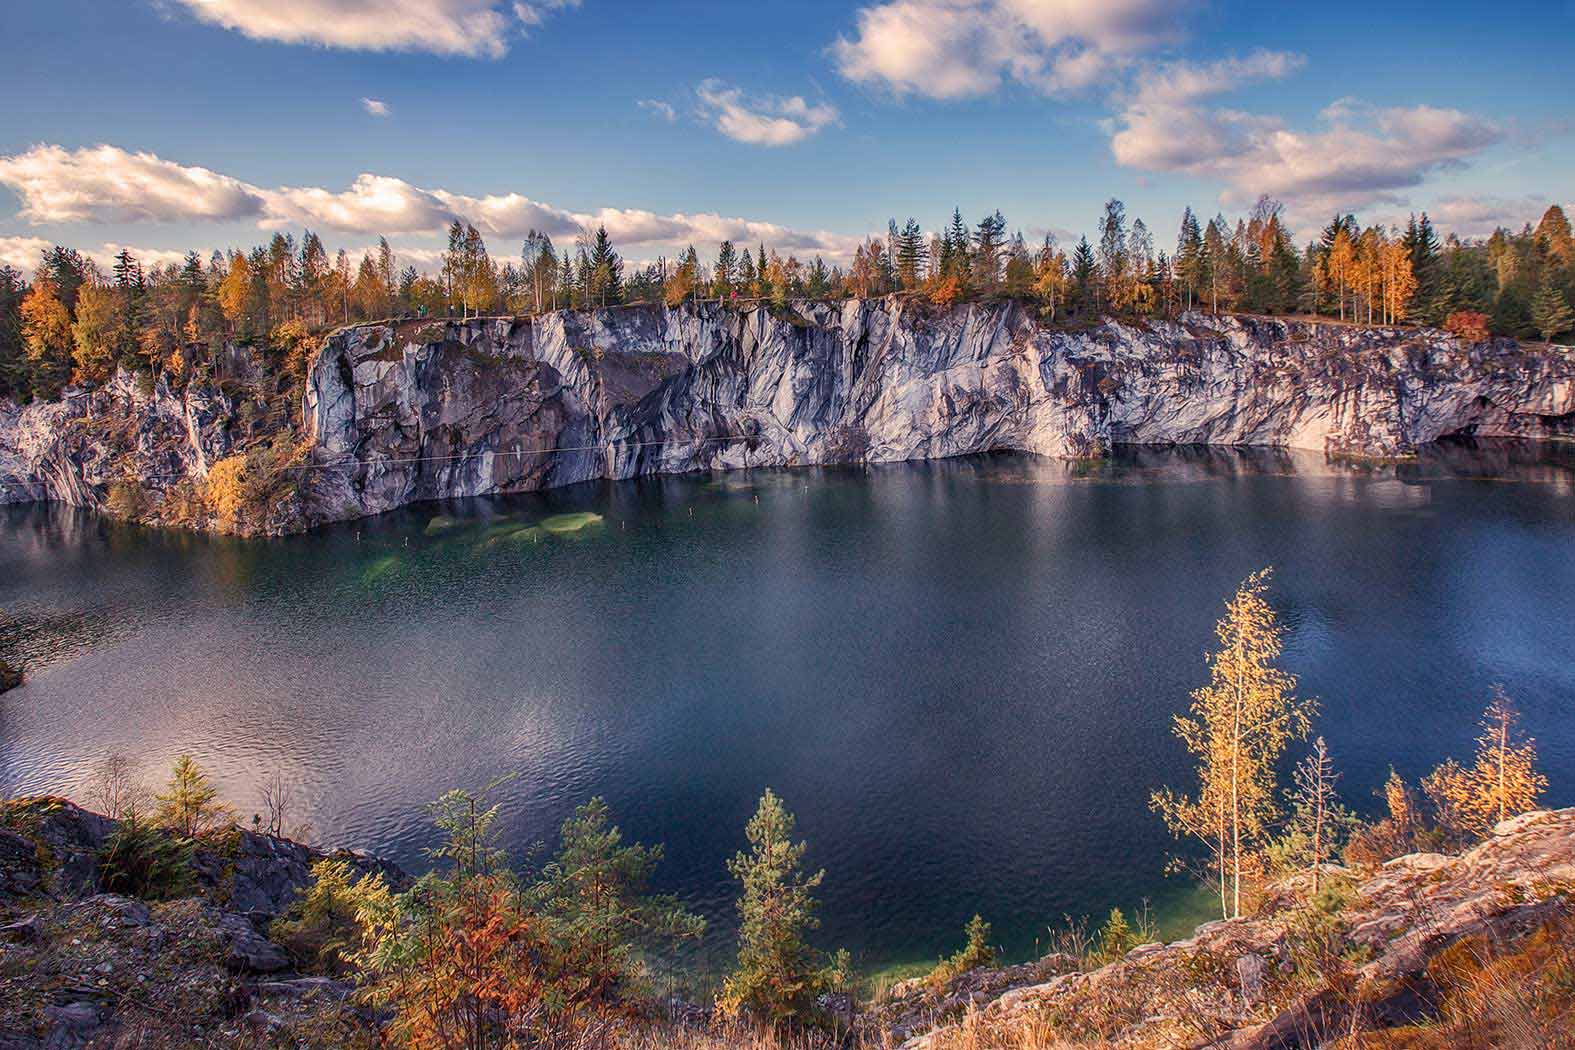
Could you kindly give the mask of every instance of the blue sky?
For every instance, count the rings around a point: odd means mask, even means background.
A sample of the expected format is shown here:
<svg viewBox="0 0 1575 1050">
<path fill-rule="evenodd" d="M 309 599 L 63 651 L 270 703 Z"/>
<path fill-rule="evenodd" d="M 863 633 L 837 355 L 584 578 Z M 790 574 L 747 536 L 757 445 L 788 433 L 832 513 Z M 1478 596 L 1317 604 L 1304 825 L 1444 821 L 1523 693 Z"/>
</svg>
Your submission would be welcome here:
<svg viewBox="0 0 1575 1050">
<path fill-rule="evenodd" d="M 41 242 L 62 242 L 102 256 L 112 244 L 146 252 L 253 245 L 276 229 L 317 229 L 331 246 L 360 251 L 384 232 L 411 262 L 430 260 L 449 217 L 475 221 L 497 257 L 512 256 L 530 225 L 571 241 L 577 226 L 605 222 L 628 258 L 645 259 L 726 236 L 837 259 L 891 216 L 937 227 L 957 204 L 971 221 L 997 207 L 1029 237 L 1090 231 L 1105 198 L 1117 195 L 1169 245 L 1183 206 L 1238 215 L 1263 191 L 1282 199 L 1302 233 L 1337 208 L 1387 222 L 1424 207 L 1463 236 L 1533 220 L 1548 203 L 1572 200 L 1574 76 L 1567 54 L 1575 19 L 1572 3 L 1272 4 L 1130 0 L 868 0 L 864 4 L 467 0 L 11 0 L 0 26 L 0 259 L 29 267 Z"/>
</svg>

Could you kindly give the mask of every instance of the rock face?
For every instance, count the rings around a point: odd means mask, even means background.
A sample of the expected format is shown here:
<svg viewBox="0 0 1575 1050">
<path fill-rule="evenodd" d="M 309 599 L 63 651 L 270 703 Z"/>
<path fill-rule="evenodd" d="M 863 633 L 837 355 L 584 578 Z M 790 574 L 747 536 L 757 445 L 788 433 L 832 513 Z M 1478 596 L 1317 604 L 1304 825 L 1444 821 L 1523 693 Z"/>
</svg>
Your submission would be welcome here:
<svg viewBox="0 0 1575 1050">
<path fill-rule="evenodd" d="M 1008 449 L 1061 457 L 1099 456 L 1115 444 L 1217 444 L 1292 447 L 1355 457 L 1399 458 L 1448 435 L 1544 438 L 1575 434 L 1575 366 L 1563 352 L 1533 350 L 1505 340 L 1468 347 L 1442 331 L 1199 315 L 1138 326 L 1110 321 L 1078 332 L 1043 325 L 1025 305 L 1002 303 L 939 309 L 910 299 L 890 299 L 733 308 L 712 304 L 558 312 L 531 319 L 387 322 L 347 328 L 328 336 L 307 377 L 300 426 L 308 457 L 298 471 L 298 497 L 274 508 L 252 531 L 279 532 L 386 511 L 410 502 L 528 490 L 589 480 L 706 469 L 902 461 Z M 101 504 L 117 468 L 145 477 L 155 500 L 162 496 L 154 475 L 200 478 L 242 438 L 238 407 L 220 387 L 139 392 L 123 377 L 108 390 L 0 414 L 0 499 Z M 83 435 L 82 420 L 119 419 L 117 435 Z"/>
</svg>

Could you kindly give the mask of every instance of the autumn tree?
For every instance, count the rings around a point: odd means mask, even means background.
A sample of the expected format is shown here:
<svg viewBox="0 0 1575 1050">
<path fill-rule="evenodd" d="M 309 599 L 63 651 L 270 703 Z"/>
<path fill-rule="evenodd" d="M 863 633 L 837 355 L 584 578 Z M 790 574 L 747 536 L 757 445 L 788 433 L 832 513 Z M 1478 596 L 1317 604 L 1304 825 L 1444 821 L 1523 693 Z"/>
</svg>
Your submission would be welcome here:
<svg viewBox="0 0 1575 1050">
<path fill-rule="evenodd" d="M 1036 258 L 1033 291 L 1045 302 L 1048 315 L 1052 321 L 1056 318 L 1058 307 L 1065 303 L 1069 289 L 1070 275 L 1066 255 L 1058 249 L 1053 236 L 1047 234 Z"/>
<path fill-rule="evenodd" d="M 109 378 L 114 369 L 119 340 L 122 300 L 114 288 L 93 284 L 83 286 L 79 291 L 75 318 L 71 330 L 73 345 L 72 355 L 75 363 L 75 378 L 80 381 L 103 382 Z"/>
<path fill-rule="evenodd" d="M 1469 833 L 1484 835 L 1500 822 L 1535 808 L 1539 797 L 1548 786 L 1547 778 L 1537 769 L 1535 742 L 1518 730 L 1519 713 L 1502 688 L 1495 685 L 1490 703 L 1483 716 L 1473 767 L 1466 769 L 1448 761 L 1431 776 L 1432 788 L 1429 793 L 1454 822 Z"/>
<path fill-rule="evenodd" d="M 1198 793 L 1192 797 L 1178 796 L 1168 788 L 1154 793 L 1151 803 L 1175 836 L 1200 840 L 1210 852 L 1224 917 L 1241 916 L 1242 878 L 1250 863 L 1249 856 L 1277 813 L 1276 764 L 1288 742 L 1307 733 L 1317 703 L 1295 696 L 1296 678 L 1274 666 L 1282 651 L 1282 627 L 1266 598 L 1270 569 L 1252 573 L 1227 603 L 1226 614 L 1215 627 L 1220 648 L 1208 658 L 1211 682 L 1192 693 L 1191 717 L 1176 716 L 1174 732 L 1198 761 Z"/>
<path fill-rule="evenodd" d="M 741 883 L 738 968 L 725 980 L 718 1004 L 723 1013 L 734 1016 L 746 1013 L 775 1025 L 804 1016 L 812 1006 L 819 984 L 805 935 L 819 925 L 813 892 L 824 879 L 824 870 L 808 876 L 801 865 L 808 844 L 792 842 L 795 820 L 769 788 L 745 829 L 750 850 L 738 853 L 728 864 L 729 872 Z"/>
<path fill-rule="evenodd" d="M 74 345 L 71 327 L 71 316 L 53 284 L 46 280 L 37 281 L 21 302 L 19 316 L 23 348 L 32 368 L 34 393 L 54 395 L 69 375 Z"/>
</svg>

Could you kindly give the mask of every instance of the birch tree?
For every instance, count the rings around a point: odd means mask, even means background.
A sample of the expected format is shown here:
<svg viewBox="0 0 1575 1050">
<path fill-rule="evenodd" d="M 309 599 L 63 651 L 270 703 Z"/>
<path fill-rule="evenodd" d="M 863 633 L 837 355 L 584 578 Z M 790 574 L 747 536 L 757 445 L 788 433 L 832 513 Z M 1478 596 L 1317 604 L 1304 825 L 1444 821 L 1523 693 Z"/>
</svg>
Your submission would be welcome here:
<svg viewBox="0 0 1575 1050">
<path fill-rule="evenodd" d="M 1220 648 L 1206 658 L 1211 672 L 1210 683 L 1192 693 L 1191 716 L 1176 716 L 1173 730 L 1198 761 L 1198 794 L 1181 798 L 1168 789 L 1154 793 L 1150 802 L 1176 836 L 1200 839 L 1213 856 L 1223 917 L 1240 917 L 1244 868 L 1278 812 L 1276 763 L 1290 741 L 1307 735 L 1317 702 L 1296 697 L 1296 678 L 1275 666 L 1283 648 L 1282 629 L 1265 595 L 1272 570 L 1264 569 L 1250 575 L 1227 603 L 1226 614 L 1215 627 Z"/>
</svg>

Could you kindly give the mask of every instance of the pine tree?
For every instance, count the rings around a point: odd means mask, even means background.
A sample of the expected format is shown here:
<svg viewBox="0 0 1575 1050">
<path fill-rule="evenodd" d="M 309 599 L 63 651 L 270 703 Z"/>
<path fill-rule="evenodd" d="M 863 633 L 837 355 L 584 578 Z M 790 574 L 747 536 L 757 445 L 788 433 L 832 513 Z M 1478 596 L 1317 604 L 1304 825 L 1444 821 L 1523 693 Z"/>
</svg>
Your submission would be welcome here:
<svg viewBox="0 0 1575 1050">
<path fill-rule="evenodd" d="M 1099 260 L 1100 266 L 1099 277 L 1105 303 L 1115 309 L 1121 309 L 1129 301 L 1127 288 L 1130 278 L 1130 253 L 1127 239 L 1124 203 L 1113 198 L 1106 202 L 1100 224 Z"/>
<path fill-rule="evenodd" d="M 1073 252 L 1071 268 L 1071 278 L 1080 311 L 1091 303 L 1095 295 L 1095 283 L 1097 279 L 1097 267 L 1092 249 L 1086 238 L 1082 237 Z"/>
<path fill-rule="evenodd" d="M 961 284 L 965 286 L 969 283 L 971 266 L 970 238 L 968 229 L 963 219 L 959 208 L 956 208 L 943 240 L 942 276 L 956 277 Z"/>
<path fill-rule="evenodd" d="M 1000 282 L 1001 273 L 1002 251 L 1005 241 L 1006 222 L 999 210 L 981 219 L 974 234 L 970 268 L 972 279 L 977 287 L 987 292 L 994 291 Z"/>
<path fill-rule="evenodd" d="M 895 258 L 897 274 L 904 288 L 913 289 L 921 282 L 928 253 L 928 249 L 921 227 L 915 219 L 909 218 L 895 237 Z"/>
<path fill-rule="evenodd" d="M 550 919 L 558 942 L 567 947 L 569 964 L 588 983 L 590 995 L 604 1001 L 615 997 L 636 974 L 636 952 L 641 945 L 672 947 L 682 940 L 700 938 L 706 921 L 684 910 L 674 898 L 650 895 L 648 881 L 663 855 L 662 847 L 625 844 L 620 829 L 613 824 L 605 800 L 593 797 L 561 825 L 561 846 L 533 892 L 538 905 Z"/>
<path fill-rule="evenodd" d="M 1282 628 L 1265 595 L 1271 570 L 1251 574 L 1227 603 L 1227 612 L 1215 628 L 1221 647 L 1209 657 L 1211 681 L 1192 693 L 1191 717 L 1176 716 L 1175 733 L 1198 760 L 1199 791 L 1195 797 L 1177 797 L 1169 788 L 1152 795 L 1151 807 L 1160 813 L 1175 836 L 1197 838 L 1210 850 L 1224 917 L 1241 916 L 1242 883 L 1252 849 L 1276 814 L 1276 764 L 1288 742 L 1307 733 L 1316 704 L 1295 696 L 1296 678 L 1274 666 L 1282 650 Z"/>
<path fill-rule="evenodd" d="M 715 298 L 726 300 L 733 290 L 737 266 L 736 251 L 731 241 L 725 240 L 719 245 L 718 256 L 713 275 L 712 291 Z"/>
<path fill-rule="evenodd" d="M 738 284 L 745 295 L 752 295 L 758 280 L 756 268 L 749 249 L 745 248 L 740 266 Z"/>
<path fill-rule="evenodd" d="M 587 273 L 586 278 L 586 291 L 590 300 L 600 306 L 616 305 L 622 301 L 622 287 L 623 261 L 614 249 L 604 224 L 599 225 L 586 256 Z"/>
<path fill-rule="evenodd" d="M 801 866 L 808 844 L 792 842 L 795 820 L 772 791 L 767 789 L 746 829 L 750 851 L 738 853 L 728 864 L 729 871 L 741 884 L 738 967 L 726 980 L 718 1004 L 727 1015 L 750 1014 L 775 1026 L 802 1016 L 810 1010 L 819 987 L 805 935 L 818 926 L 813 890 L 823 881 L 824 870 L 807 876 Z"/>
</svg>

